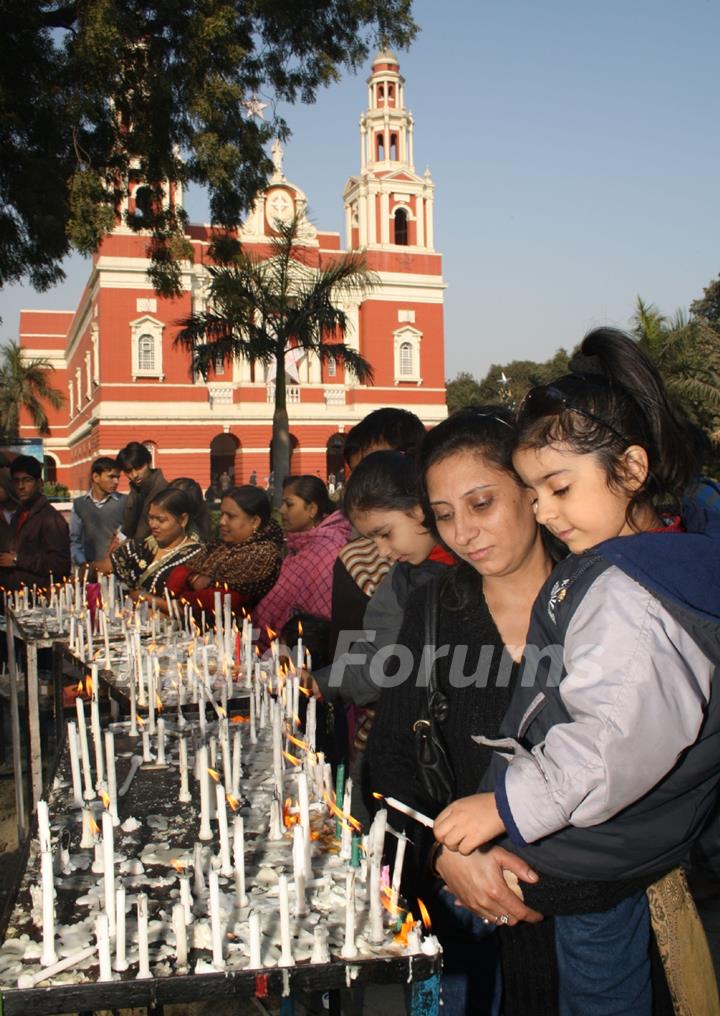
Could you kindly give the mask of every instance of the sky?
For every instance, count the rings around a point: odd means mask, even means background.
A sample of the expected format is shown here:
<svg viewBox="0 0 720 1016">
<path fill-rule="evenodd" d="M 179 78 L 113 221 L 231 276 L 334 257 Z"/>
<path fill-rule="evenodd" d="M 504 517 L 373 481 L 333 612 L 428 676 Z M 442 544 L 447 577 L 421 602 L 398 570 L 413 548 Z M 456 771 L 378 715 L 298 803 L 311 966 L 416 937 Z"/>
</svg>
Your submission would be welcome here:
<svg viewBox="0 0 720 1016">
<path fill-rule="evenodd" d="M 627 328 L 638 294 L 668 314 L 687 307 L 720 272 L 720 204 L 717 199 L 720 159 L 718 45 L 720 38 L 720 0 L 455 0 L 415 0 L 414 13 L 421 30 L 409 52 L 398 52 L 408 105 L 415 117 L 415 168 L 420 174 L 429 166 L 435 183 L 435 245 L 443 255 L 447 378 L 465 369 L 482 378 L 491 363 L 548 358 L 558 347 L 572 348 L 589 328 L 606 323 Z M 359 116 L 366 104 L 368 66 L 321 92 L 315 105 L 280 107 L 294 134 L 285 149 L 284 173 L 309 196 L 310 216 L 319 228 L 344 231 L 342 191 L 347 178 L 359 171 Z M 89 271 L 77 256 L 67 263 L 68 282 L 42 295 L 19 285 L 0 292 L 0 339 L 16 338 L 20 307 L 73 308 Z M 207 221 L 205 194 L 192 188 L 186 202 L 192 221 Z"/>
</svg>

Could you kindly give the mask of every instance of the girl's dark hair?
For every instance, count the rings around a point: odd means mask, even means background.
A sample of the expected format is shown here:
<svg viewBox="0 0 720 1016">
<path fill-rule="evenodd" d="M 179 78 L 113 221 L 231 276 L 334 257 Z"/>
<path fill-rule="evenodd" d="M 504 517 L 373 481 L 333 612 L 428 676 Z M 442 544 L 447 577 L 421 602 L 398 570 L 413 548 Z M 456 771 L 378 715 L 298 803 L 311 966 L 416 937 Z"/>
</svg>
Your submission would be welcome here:
<svg viewBox="0 0 720 1016">
<path fill-rule="evenodd" d="M 184 491 L 189 497 L 192 503 L 191 522 L 202 543 L 209 543 L 213 538 L 213 529 L 210 514 L 201 488 L 197 481 L 188 477 L 181 477 L 171 480 L 169 487 Z"/>
<path fill-rule="evenodd" d="M 571 372 L 551 383 L 531 389 L 520 407 L 517 421 L 518 447 L 535 448 L 562 442 L 581 454 L 594 454 L 607 474 L 610 485 L 617 490 L 627 490 L 627 479 L 621 457 L 629 445 L 640 445 L 647 452 L 649 468 L 645 483 L 630 496 L 626 517 L 631 524 L 636 509 L 664 498 L 676 502 L 697 469 L 694 442 L 687 424 L 671 401 L 657 367 L 637 342 L 619 330 L 601 327 L 589 333 L 570 362 Z"/>
<path fill-rule="evenodd" d="M 352 472 L 346 484 L 343 502 L 344 511 L 347 516 L 376 509 L 410 511 L 419 504 L 417 484 L 417 468 L 413 458 L 398 451 L 383 450 L 372 453 L 364 458 Z"/>
<path fill-rule="evenodd" d="M 266 524 L 271 516 L 271 505 L 268 495 L 263 489 L 253 485 L 248 484 L 234 487 L 223 493 L 222 499 L 230 498 L 247 514 L 252 517 L 256 516 L 260 518 L 262 526 Z"/>
<path fill-rule="evenodd" d="M 512 456 L 515 445 L 516 434 L 513 414 L 507 407 L 499 405 L 485 405 L 464 408 L 455 412 L 427 433 L 418 451 L 418 492 L 427 528 L 442 543 L 430 505 L 427 487 L 427 474 L 430 468 L 457 453 L 472 453 L 501 470 L 508 473 L 517 484 L 521 482 L 513 467 Z M 477 601 L 481 594 L 482 578 L 468 562 L 460 562 L 456 567 L 449 569 L 443 583 L 446 604 L 452 609 L 463 610 Z"/>
<path fill-rule="evenodd" d="M 330 500 L 326 485 L 319 477 L 311 475 L 287 476 L 283 482 L 283 492 L 292 494 L 300 498 L 307 504 L 316 504 L 318 509 L 317 522 L 321 520 L 333 512 L 336 508 L 335 504 Z"/>
<path fill-rule="evenodd" d="M 163 508 L 171 514 L 177 519 L 183 514 L 187 514 L 190 521 L 193 519 L 193 503 L 189 494 L 185 491 L 172 486 L 168 486 L 160 491 L 152 497 L 149 506 L 156 505 Z"/>
</svg>

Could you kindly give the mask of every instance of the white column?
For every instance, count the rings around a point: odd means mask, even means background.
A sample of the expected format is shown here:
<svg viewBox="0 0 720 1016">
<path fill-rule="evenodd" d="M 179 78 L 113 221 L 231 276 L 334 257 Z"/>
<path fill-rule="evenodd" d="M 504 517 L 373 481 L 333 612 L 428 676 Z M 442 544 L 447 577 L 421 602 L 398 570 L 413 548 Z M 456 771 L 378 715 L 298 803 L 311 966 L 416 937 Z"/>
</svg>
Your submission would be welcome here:
<svg viewBox="0 0 720 1016">
<path fill-rule="evenodd" d="M 359 122 L 360 126 L 360 163 L 361 171 L 364 170 L 367 164 L 367 129 L 365 116 L 362 115 Z"/>
<path fill-rule="evenodd" d="M 346 245 L 348 249 L 352 249 L 352 210 L 350 205 L 346 202 L 345 207 L 345 218 L 346 240 Z"/>
<path fill-rule="evenodd" d="M 72 380 L 68 380 L 69 406 L 69 416 L 71 419 L 74 415 L 74 386 Z"/>
<path fill-rule="evenodd" d="M 86 386 L 87 388 L 87 394 L 88 400 L 92 395 L 92 377 L 91 354 L 90 350 L 85 351 Z"/>
<path fill-rule="evenodd" d="M 432 250 L 434 246 L 433 217 L 433 198 L 431 192 L 427 197 L 425 202 L 426 218 L 426 244 L 428 248 Z"/>
<path fill-rule="evenodd" d="M 367 185 L 364 184 L 360 187 L 358 199 L 359 242 L 359 247 L 366 247 L 368 242 L 367 205 Z"/>
<path fill-rule="evenodd" d="M 100 378 L 99 349 L 99 334 L 97 325 L 92 326 L 91 338 L 93 350 L 93 377 L 96 384 L 99 384 Z"/>
<path fill-rule="evenodd" d="M 368 236 L 367 245 L 378 244 L 378 235 L 376 219 L 376 200 L 377 186 L 374 180 L 369 183 L 367 200 L 368 214 L 367 230 Z"/>
<path fill-rule="evenodd" d="M 309 383 L 314 384 L 322 384 L 322 372 L 320 360 L 316 355 L 309 353 L 308 356 L 308 375 Z"/>
<path fill-rule="evenodd" d="M 407 132 L 407 139 L 408 147 L 407 160 L 412 168 L 414 168 L 414 120 L 411 115 L 409 118 Z"/>
<path fill-rule="evenodd" d="M 389 195 L 387 191 L 382 191 L 380 205 L 381 211 L 380 236 L 380 240 L 382 244 L 386 245 L 390 243 L 389 204 Z"/>
<path fill-rule="evenodd" d="M 424 217 L 424 201 L 422 195 L 418 194 L 415 199 L 416 240 L 417 247 L 425 247 Z"/>
<path fill-rule="evenodd" d="M 79 410 L 81 408 L 82 400 L 82 385 L 81 368 L 77 367 L 75 370 L 76 386 L 76 393 L 78 408 Z"/>
</svg>

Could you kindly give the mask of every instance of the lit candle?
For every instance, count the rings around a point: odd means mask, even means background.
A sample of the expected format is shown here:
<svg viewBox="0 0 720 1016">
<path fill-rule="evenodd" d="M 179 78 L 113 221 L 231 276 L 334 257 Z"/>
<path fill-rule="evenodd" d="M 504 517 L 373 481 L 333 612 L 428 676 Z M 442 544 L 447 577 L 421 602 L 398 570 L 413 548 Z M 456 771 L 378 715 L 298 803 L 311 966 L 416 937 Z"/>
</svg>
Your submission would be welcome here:
<svg viewBox="0 0 720 1016">
<path fill-rule="evenodd" d="M 346 898 L 345 919 L 345 938 L 341 956 L 346 959 L 351 959 L 357 955 L 357 948 L 355 938 L 355 893 L 356 869 L 348 867 L 346 874 L 346 887 L 345 894 Z"/>
<path fill-rule="evenodd" d="M 142 732 L 143 762 L 144 763 L 150 763 L 153 759 L 150 748 L 150 736 L 148 728 L 144 728 Z"/>
<path fill-rule="evenodd" d="M 179 879 L 180 889 L 180 901 L 183 907 L 186 925 L 191 923 L 193 918 L 192 911 L 193 902 L 190 887 L 190 881 L 188 875 L 181 875 Z"/>
<path fill-rule="evenodd" d="M 111 814 L 106 810 L 102 816 L 103 852 L 104 886 L 105 910 L 107 916 L 109 935 L 115 935 L 115 889 L 114 866 L 114 846 L 113 823 Z"/>
<path fill-rule="evenodd" d="M 300 821 L 300 825 L 303 835 L 304 876 L 308 879 L 312 878 L 311 857 L 310 849 L 311 847 L 311 837 L 308 782 L 306 773 L 302 771 L 297 774 L 297 786 Z"/>
<path fill-rule="evenodd" d="M 194 892 L 196 897 L 200 898 L 205 895 L 205 886 L 203 868 L 203 851 L 202 844 L 196 841 L 194 845 L 193 863 L 194 881 Z"/>
<path fill-rule="evenodd" d="M 187 939 L 185 913 L 185 909 L 182 903 L 178 903 L 173 906 L 172 915 L 172 924 L 176 942 L 176 965 L 179 970 L 185 970 L 187 967 Z"/>
<path fill-rule="evenodd" d="M 370 930 L 369 939 L 372 945 L 378 945 L 383 942 L 384 934 L 382 905 L 380 887 L 381 867 L 387 817 L 386 809 L 381 809 L 376 814 L 371 831 L 370 880 Z"/>
<path fill-rule="evenodd" d="M 54 885 L 48 806 L 46 801 L 40 800 L 37 805 L 38 829 L 41 853 L 41 875 L 43 926 L 42 930 L 43 938 L 41 964 L 44 968 L 57 962 L 54 940 L 55 932 Z"/>
<path fill-rule="evenodd" d="M 101 731 L 99 707 L 99 693 L 98 684 L 97 667 L 93 666 L 93 673 L 92 677 L 93 689 L 91 700 L 91 719 L 92 733 L 95 756 L 97 785 L 104 783 L 104 765 L 102 735 Z"/>
<path fill-rule="evenodd" d="M 201 816 L 199 835 L 200 841 L 207 841 L 212 839 L 212 831 L 210 825 L 210 794 L 208 766 L 208 753 L 206 745 L 201 745 L 198 750 L 199 761 L 198 762 L 199 772 Z"/>
<path fill-rule="evenodd" d="M 78 729 L 82 762 L 84 785 L 84 796 L 87 801 L 95 798 L 95 790 L 92 783 L 92 776 L 90 767 L 89 750 L 83 700 L 79 694 L 76 698 L 76 707 L 78 723 Z"/>
<path fill-rule="evenodd" d="M 296 901 L 295 914 L 297 918 L 303 916 L 307 913 L 306 896 L 305 853 L 304 835 L 302 827 L 297 824 L 293 826 L 293 873 L 296 895 Z"/>
<path fill-rule="evenodd" d="M 69 721 L 67 729 L 73 789 L 73 803 L 75 807 L 81 808 L 83 803 L 80 764 L 78 736 L 76 723 L 73 721 Z"/>
<path fill-rule="evenodd" d="M 260 915 L 258 911 L 254 910 L 249 915 L 248 923 L 249 927 L 249 960 L 248 967 L 251 969 L 257 969 L 261 968 L 261 943 L 260 920 Z"/>
<path fill-rule="evenodd" d="M 117 783 L 115 759 L 114 734 L 111 730 L 106 730 L 104 735 L 105 741 L 106 764 L 107 774 L 108 794 L 110 799 L 109 810 L 112 817 L 113 825 L 119 825 L 119 819 L 117 805 Z"/>
<path fill-rule="evenodd" d="M 99 913 L 95 920 L 95 931 L 98 951 L 99 969 L 99 981 L 108 981 L 112 979 L 109 935 L 109 925 L 107 913 Z"/>
<path fill-rule="evenodd" d="M 402 877 L 402 873 L 406 849 L 407 839 L 405 836 L 399 836 L 397 840 L 395 858 L 391 882 L 391 913 L 395 914 L 397 912 L 398 900 Z"/>
<path fill-rule="evenodd" d="M 250 712 L 249 720 L 250 732 L 250 743 L 254 746 L 257 742 L 256 709 L 256 700 L 254 691 L 251 687 L 249 706 Z"/>
<path fill-rule="evenodd" d="M 213 961 L 213 965 L 216 970 L 224 970 L 225 966 L 223 958 L 221 919 L 220 907 L 218 874 L 217 870 L 211 870 L 209 874 L 210 904 L 210 915 Z"/>
<path fill-rule="evenodd" d="M 278 962 L 278 966 L 293 966 L 294 962 L 291 944 L 289 905 L 288 880 L 286 875 L 280 874 L 278 881 L 280 920 L 281 944 L 281 954 Z"/>
<path fill-rule="evenodd" d="M 305 739 L 308 745 L 309 751 L 315 751 L 316 743 L 317 705 L 317 701 L 315 697 L 311 696 L 308 701 L 307 705 L 305 735 Z"/>
<path fill-rule="evenodd" d="M 220 869 L 221 873 L 224 877 L 228 877 L 233 874 L 233 867 L 231 863 L 225 789 L 221 782 L 215 785 L 216 797 L 216 808 L 220 842 Z"/>
<path fill-rule="evenodd" d="M 235 878 L 236 900 L 239 907 L 247 906 L 245 866 L 244 831 L 244 821 L 242 816 L 236 815 L 233 822 L 233 855 Z"/>
<path fill-rule="evenodd" d="M 128 968 L 128 964 L 126 956 L 126 892 L 124 884 L 120 883 L 116 892 L 116 925 L 115 948 L 115 959 L 113 963 L 113 969 L 120 972 L 124 971 Z"/>
<path fill-rule="evenodd" d="M 231 784 L 233 796 L 238 797 L 240 794 L 240 781 L 242 773 L 242 737 L 241 733 L 238 729 L 234 734 L 233 739 L 232 764 L 232 782 Z"/>
<path fill-rule="evenodd" d="M 89 849 L 94 846 L 95 840 L 92 826 L 93 820 L 91 809 L 88 807 L 84 807 L 82 817 L 82 830 L 80 846 L 81 849 Z"/>
<path fill-rule="evenodd" d="M 149 962 L 148 914 L 148 896 L 144 893 L 138 893 L 137 898 L 138 951 L 139 967 L 137 977 L 138 979 L 151 977 Z"/>
<path fill-rule="evenodd" d="M 345 784 L 342 808 L 345 818 L 341 824 L 341 840 L 340 859 L 349 860 L 351 856 L 351 851 L 352 829 L 348 820 L 351 812 L 352 779 L 348 778 Z"/>
<path fill-rule="evenodd" d="M 188 767 L 187 740 L 183 735 L 179 739 L 179 756 L 180 780 L 179 803 L 189 803 L 192 799 L 189 788 L 188 777 Z"/>
<path fill-rule="evenodd" d="M 157 722 L 157 742 L 158 746 L 157 761 L 158 765 L 166 765 L 165 748 L 165 722 L 164 718 L 160 717 Z"/>
</svg>

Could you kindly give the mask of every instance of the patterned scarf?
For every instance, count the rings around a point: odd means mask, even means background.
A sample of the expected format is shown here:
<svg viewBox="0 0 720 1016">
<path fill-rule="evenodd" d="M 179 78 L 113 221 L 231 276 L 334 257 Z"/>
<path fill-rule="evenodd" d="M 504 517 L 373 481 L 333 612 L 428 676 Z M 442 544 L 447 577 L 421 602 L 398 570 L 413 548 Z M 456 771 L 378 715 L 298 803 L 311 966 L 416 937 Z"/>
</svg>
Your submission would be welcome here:
<svg viewBox="0 0 720 1016">
<path fill-rule="evenodd" d="M 284 538 L 282 530 L 276 521 L 271 519 L 267 524 L 261 527 L 249 538 L 238 544 L 213 543 L 205 547 L 193 564 L 193 573 L 208 576 L 213 584 L 220 585 L 226 584 L 229 588 L 257 601 L 265 595 L 275 584 L 280 570 Z"/>
<path fill-rule="evenodd" d="M 154 550 L 148 540 L 138 544 L 133 538 L 125 541 L 112 555 L 113 570 L 128 588 L 139 588 L 154 594 L 163 594 L 171 571 L 179 565 L 190 565 L 201 551 L 196 536 L 190 536 L 188 540 L 160 559 L 155 558 L 157 543 Z"/>
</svg>

